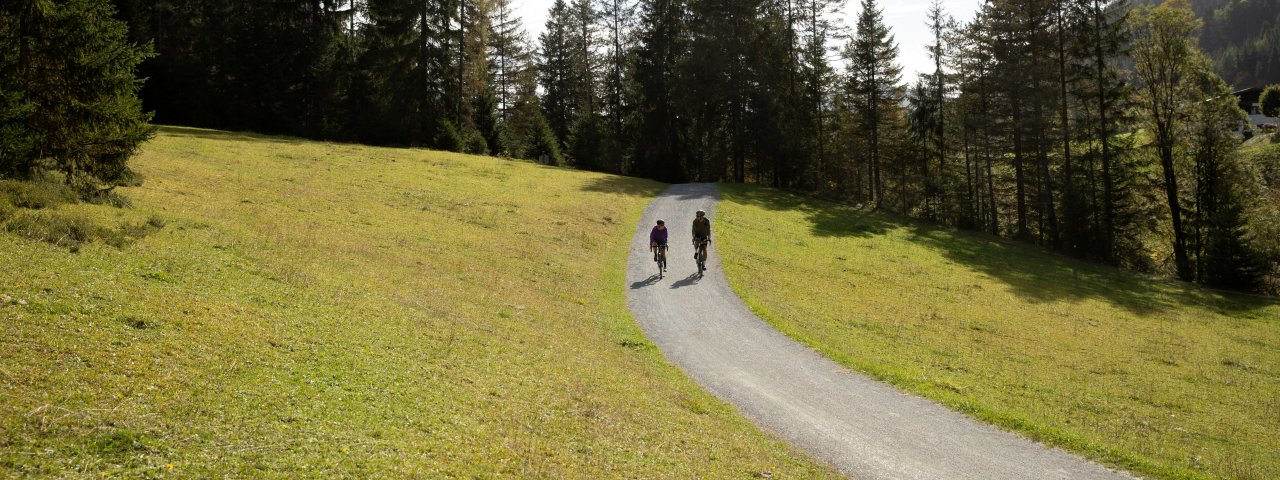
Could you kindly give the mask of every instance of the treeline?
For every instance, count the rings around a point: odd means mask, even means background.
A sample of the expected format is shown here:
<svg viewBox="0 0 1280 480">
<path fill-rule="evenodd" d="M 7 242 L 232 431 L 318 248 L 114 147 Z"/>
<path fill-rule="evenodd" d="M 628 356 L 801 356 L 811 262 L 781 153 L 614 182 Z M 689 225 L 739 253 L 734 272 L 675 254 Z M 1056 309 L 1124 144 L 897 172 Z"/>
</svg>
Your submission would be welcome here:
<svg viewBox="0 0 1280 480">
<path fill-rule="evenodd" d="M 157 122 L 244 130 L 383 145 L 420 146 L 475 153 L 500 154 L 561 163 L 563 143 L 555 139 L 538 93 L 538 75 L 550 74 L 550 63 L 535 71 L 534 52 L 508 0 L 325 0 L 305 1 L 193 0 L 115 0 L 119 17 L 129 23 L 134 42 L 153 44 L 158 56 L 143 65 L 140 74 L 148 79 L 142 95 L 146 108 L 155 110 Z"/>
<path fill-rule="evenodd" d="M 186 0 L 113 0 L 134 45 L 150 45 L 158 55 L 142 64 L 144 105 L 158 121 L 377 144 L 419 146 L 510 156 L 671 181 L 737 181 L 797 189 L 954 226 L 1025 240 L 1072 255 L 1219 286 L 1254 290 L 1276 275 L 1280 249 L 1280 221 L 1265 200 L 1278 186 L 1237 152 L 1240 109 L 1195 42 L 1200 23 L 1185 0 L 1134 9 L 1123 0 L 990 0 L 968 23 L 955 22 L 936 1 L 927 16 L 934 70 L 905 85 L 897 61 L 898 47 L 875 0 L 861 0 L 856 25 L 840 25 L 842 2 L 833 0 L 556 0 L 540 38 L 528 39 L 508 0 L 314 0 L 310 1 Z M 24 50 L 10 47 L 6 65 L 21 63 Z M 6 29 L 24 27 L 6 16 Z"/>
<path fill-rule="evenodd" d="M 935 71 L 910 86 L 904 94 L 898 156 L 904 173 L 893 189 L 898 211 L 950 224 L 1030 241 L 1072 255 L 1141 270 L 1166 272 L 1185 280 L 1238 289 L 1273 289 L 1280 251 L 1276 216 L 1269 203 L 1280 185 L 1268 185 L 1258 174 L 1267 166 L 1251 164 L 1238 153 L 1241 112 L 1229 86 L 1212 70 L 1212 63 L 1195 44 L 1201 24 L 1185 0 L 1170 0 L 1157 7 L 1132 8 L 1123 0 L 992 0 L 969 23 L 950 29 L 935 5 L 933 13 Z"/>
<path fill-rule="evenodd" d="M 896 44 L 875 0 L 862 0 L 856 25 L 842 26 L 840 0 L 556 0 L 542 35 L 530 40 L 507 0 L 342 0 L 299 2 L 116 0 L 136 42 L 152 41 L 159 55 L 144 65 L 145 100 L 161 121 L 381 144 L 413 145 L 510 156 L 676 182 L 728 180 L 799 189 L 952 225 L 1030 241 L 1071 255 L 1221 286 L 1252 289 L 1277 271 L 1276 222 L 1260 204 L 1268 187 L 1236 152 L 1237 138 L 1229 132 L 1241 113 L 1207 57 L 1196 47 L 1196 33 L 1206 31 L 1206 43 L 1223 42 L 1242 12 L 1252 7 L 1236 0 L 1208 6 L 1219 18 L 1204 29 L 1185 0 L 1135 9 L 1124 0 L 991 0 L 967 24 L 954 21 L 937 1 L 927 15 L 934 72 L 903 85 Z"/>
</svg>

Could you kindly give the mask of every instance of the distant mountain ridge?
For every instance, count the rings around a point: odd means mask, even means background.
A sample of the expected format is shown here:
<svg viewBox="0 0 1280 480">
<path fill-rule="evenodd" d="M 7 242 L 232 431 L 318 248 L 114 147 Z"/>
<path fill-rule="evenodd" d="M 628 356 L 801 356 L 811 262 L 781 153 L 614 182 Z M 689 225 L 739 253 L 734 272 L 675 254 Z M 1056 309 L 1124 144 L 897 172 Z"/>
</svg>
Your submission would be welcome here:
<svg viewBox="0 0 1280 480">
<path fill-rule="evenodd" d="M 1261 87 L 1280 82 L 1280 0 L 1190 0 L 1191 7 L 1204 22 L 1200 35 L 1200 46 L 1213 61 L 1216 71 L 1230 84 L 1237 88 Z M 1135 0 L 1134 5 L 1156 5 L 1164 0 Z"/>
</svg>

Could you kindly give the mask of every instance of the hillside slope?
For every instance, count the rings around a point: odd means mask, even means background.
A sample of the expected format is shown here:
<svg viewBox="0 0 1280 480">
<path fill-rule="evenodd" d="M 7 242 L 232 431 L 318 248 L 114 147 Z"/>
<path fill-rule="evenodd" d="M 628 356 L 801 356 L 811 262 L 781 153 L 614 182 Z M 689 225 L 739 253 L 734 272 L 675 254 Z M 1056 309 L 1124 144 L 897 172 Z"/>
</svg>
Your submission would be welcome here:
<svg viewBox="0 0 1280 480">
<path fill-rule="evenodd" d="M 1280 300 L 1222 293 L 1176 282 L 1152 280 L 1124 271 L 1070 259 L 992 237 L 937 228 L 766 189 L 725 184 L 716 220 L 718 248 L 729 283 L 750 308 L 779 330 L 840 363 L 998 425 L 1133 471 L 1161 478 L 1280 479 L 1280 371 Z"/>
<path fill-rule="evenodd" d="M 147 181 L 124 191 L 133 209 L 74 204 L 22 215 L 65 215 L 108 227 L 148 222 L 158 230 L 117 247 L 94 241 L 71 249 L 0 232 L 0 476 L 325 478 L 334 477 L 485 478 L 506 475 L 528 478 L 664 478 L 825 477 L 831 472 L 765 436 L 670 367 L 633 324 L 622 298 L 627 242 L 657 183 L 493 159 L 415 150 L 370 148 L 168 127 L 133 162 Z"/>
</svg>

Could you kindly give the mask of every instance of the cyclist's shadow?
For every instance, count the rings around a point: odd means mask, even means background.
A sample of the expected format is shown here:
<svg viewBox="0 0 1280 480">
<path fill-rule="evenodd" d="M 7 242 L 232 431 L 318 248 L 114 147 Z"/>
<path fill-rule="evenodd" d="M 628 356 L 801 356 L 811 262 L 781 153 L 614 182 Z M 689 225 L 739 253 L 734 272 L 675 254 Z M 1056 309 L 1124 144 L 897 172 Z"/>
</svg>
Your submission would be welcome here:
<svg viewBox="0 0 1280 480">
<path fill-rule="evenodd" d="M 658 283 L 662 279 L 656 274 L 654 274 L 649 277 L 641 281 L 633 282 L 631 285 L 631 289 L 639 289 L 654 285 Z"/>
<path fill-rule="evenodd" d="M 687 277 L 683 279 L 673 282 L 669 288 L 674 289 L 695 285 L 702 279 L 696 272 L 691 274 Z"/>
</svg>

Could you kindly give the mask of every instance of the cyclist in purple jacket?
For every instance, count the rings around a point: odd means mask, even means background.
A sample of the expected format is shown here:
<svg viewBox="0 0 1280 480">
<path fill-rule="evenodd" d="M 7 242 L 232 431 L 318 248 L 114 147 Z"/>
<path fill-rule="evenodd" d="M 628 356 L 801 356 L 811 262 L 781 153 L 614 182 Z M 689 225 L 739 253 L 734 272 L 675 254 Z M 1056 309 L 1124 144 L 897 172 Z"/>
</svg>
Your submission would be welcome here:
<svg viewBox="0 0 1280 480">
<path fill-rule="evenodd" d="M 657 259 L 658 247 L 666 247 L 668 242 L 668 231 L 663 220 L 659 219 L 651 231 L 650 236 L 650 246 L 651 250 L 654 254 L 655 262 Z"/>
</svg>

